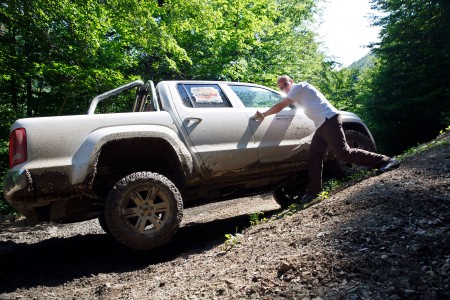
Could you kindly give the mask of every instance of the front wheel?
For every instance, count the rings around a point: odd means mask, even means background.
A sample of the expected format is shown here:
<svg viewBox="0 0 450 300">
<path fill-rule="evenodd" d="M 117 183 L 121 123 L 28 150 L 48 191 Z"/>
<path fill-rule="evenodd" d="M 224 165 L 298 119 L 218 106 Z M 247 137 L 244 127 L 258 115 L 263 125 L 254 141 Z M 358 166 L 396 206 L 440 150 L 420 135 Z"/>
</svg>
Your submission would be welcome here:
<svg viewBox="0 0 450 300">
<path fill-rule="evenodd" d="M 343 178 L 359 171 L 367 169 L 366 167 L 361 166 L 349 163 L 342 161 L 336 159 L 336 160 L 327 161 L 324 167 L 324 173 L 325 177 Z M 364 150 L 371 152 L 375 152 L 376 150 L 375 144 L 373 142 L 369 137 L 358 131 L 352 130 L 345 130 L 344 133 L 348 144 L 350 148 L 356 148 Z"/>
<path fill-rule="evenodd" d="M 182 217 L 183 205 L 181 196 L 175 185 L 168 179 L 160 174 L 149 172 L 137 172 L 129 175 L 118 182 L 109 193 L 105 206 L 105 218 L 106 224 L 111 235 L 124 245 L 130 248 L 140 250 L 147 250 L 155 248 L 169 242 L 179 227 Z"/>
<path fill-rule="evenodd" d="M 283 209 L 288 207 L 292 204 L 298 202 L 301 198 L 305 191 L 305 188 L 297 186 L 296 187 L 292 187 L 286 186 L 287 187 L 282 187 L 274 191 L 273 196 L 275 200 Z"/>
</svg>

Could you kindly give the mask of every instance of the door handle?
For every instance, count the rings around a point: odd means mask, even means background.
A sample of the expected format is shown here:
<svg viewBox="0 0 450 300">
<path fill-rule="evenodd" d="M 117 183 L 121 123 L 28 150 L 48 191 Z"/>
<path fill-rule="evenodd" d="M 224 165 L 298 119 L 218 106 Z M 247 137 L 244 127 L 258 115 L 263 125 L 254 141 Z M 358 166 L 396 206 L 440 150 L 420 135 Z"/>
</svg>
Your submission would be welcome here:
<svg viewBox="0 0 450 300">
<path fill-rule="evenodd" d="M 198 117 L 187 117 L 185 120 L 196 122 L 200 123 L 202 120 L 202 118 Z"/>
<path fill-rule="evenodd" d="M 251 116 L 250 119 L 251 120 L 257 122 L 263 121 L 259 119 L 258 120 L 255 116 Z"/>
</svg>

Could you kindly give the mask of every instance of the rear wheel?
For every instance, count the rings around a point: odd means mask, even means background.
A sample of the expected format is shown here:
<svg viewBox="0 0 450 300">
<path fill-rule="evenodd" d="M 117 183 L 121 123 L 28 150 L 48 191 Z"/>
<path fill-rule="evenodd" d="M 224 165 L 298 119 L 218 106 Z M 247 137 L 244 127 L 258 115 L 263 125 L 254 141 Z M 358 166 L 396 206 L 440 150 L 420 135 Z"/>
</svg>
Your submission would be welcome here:
<svg viewBox="0 0 450 300">
<path fill-rule="evenodd" d="M 168 242 L 178 229 L 182 218 L 182 213 L 183 207 L 181 195 L 175 185 L 168 179 L 160 174 L 149 172 L 139 172 L 128 175 L 118 182 L 109 193 L 105 206 L 105 221 L 110 234 L 116 238 L 119 242 L 130 248 L 140 250 L 149 250 L 160 246 Z"/>
</svg>

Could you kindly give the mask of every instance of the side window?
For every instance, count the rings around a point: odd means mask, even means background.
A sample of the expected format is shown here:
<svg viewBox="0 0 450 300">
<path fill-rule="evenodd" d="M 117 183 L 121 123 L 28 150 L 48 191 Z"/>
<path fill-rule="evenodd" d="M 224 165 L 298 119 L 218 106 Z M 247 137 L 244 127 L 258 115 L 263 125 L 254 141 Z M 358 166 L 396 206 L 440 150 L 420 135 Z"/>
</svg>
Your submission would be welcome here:
<svg viewBox="0 0 450 300">
<path fill-rule="evenodd" d="M 184 105 L 188 107 L 202 108 L 232 107 L 229 101 L 223 92 L 218 85 L 212 84 L 178 84 L 177 88 Z"/>
<path fill-rule="evenodd" d="M 245 107 L 270 107 L 276 103 L 282 100 L 282 96 L 269 90 L 257 87 L 240 85 L 230 85 L 230 87 L 241 100 Z"/>
</svg>

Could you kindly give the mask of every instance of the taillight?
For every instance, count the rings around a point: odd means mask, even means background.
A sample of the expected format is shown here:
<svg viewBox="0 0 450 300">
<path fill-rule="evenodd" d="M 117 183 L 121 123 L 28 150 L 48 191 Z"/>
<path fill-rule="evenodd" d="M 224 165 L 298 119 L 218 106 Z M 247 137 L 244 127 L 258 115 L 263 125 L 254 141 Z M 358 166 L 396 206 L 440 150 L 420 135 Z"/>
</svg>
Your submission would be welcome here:
<svg viewBox="0 0 450 300">
<path fill-rule="evenodd" d="M 27 159 L 27 147 L 26 132 L 25 128 L 19 128 L 12 131 L 10 135 L 9 147 L 10 159 L 10 168 L 11 168 L 18 164 L 25 162 Z"/>
</svg>

